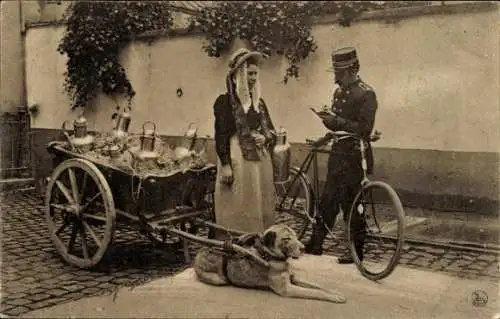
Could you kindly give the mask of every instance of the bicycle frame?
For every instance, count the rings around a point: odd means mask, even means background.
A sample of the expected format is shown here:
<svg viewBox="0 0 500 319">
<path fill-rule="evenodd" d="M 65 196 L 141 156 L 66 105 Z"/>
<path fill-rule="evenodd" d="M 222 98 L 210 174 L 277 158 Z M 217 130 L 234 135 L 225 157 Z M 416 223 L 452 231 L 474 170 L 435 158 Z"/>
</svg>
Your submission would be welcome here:
<svg viewBox="0 0 500 319">
<path fill-rule="evenodd" d="M 319 182 L 318 159 L 318 153 L 328 154 L 330 152 L 328 150 L 317 147 L 312 147 L 309 152 L 305 159 L 302 163 L 298 170 L 306 175 L 312 165 L 313 172 L 311 192 L 310 196 L 313 202 L 313 217 L 310 216 L 310 214 L 307 215 L 311 222 L 315 222 L 319 209 Z M 284 200 L 289 194 L 290 189 L 287 189 L 286 195 L 284 197 L 280 205 L 282 205 Z M 293 185 L 300 174 L 297 174 L 292 182 L 292 186 Z M 291 204 L 292 208 L 294 203 Z"/>
<path fill-rule="evenodd" d="M 310 148 L 309 152 L 305 159 L 302 163 L 298 170 L 298 173 L 292 181 L 291 186 L 295 183 L 301 172 L 303 173 L 308 180 L 306 173 L 309 172 L 312 163 L 313 168 L 313 182 L 310 196 L 313 202 L 313 212 L 312 217 L 308 213 L 308 217 L 312 223 L 316 223 L 319 211 L 319 202 L 320 198 L 319 194 L 319 190 L 318 157 L 318 153 L 330 154 L 330 150 L 322 147 L 332 139 L 334 144 L 348 138 L 356 138 L 359 142 L 361 157 L 361 164 L 363 171 L 363 177 L 360 183 L 362 189 L 365 184 L 369 182 L 367 175 L 366 147 L 363 139 L 354 134 L 348 133 L 337 133 L 329 133 L 316 141 L 306 140 Z M 289 194 L 291 188 L 287 188 L 285 195 L 279 205 L 281 208 Z M 295 195 L 291 206 L 292 208 L 295 201 Z M 319 141 L 321 141 L 322 145 L 316 145 Z"/>
<path fill-rule="evenodd" d="M 305 215 L 312 225 L 322 223 L 332 238 L 337 237 L 319 215 L 319 190 L 318 153 L 330 154 L 331 151 L 324 146 L 332 140 L 334 145 L 345 139 L 354 138 L 359 142 L 359 150 L 361 157 L 361 165 L 363 173 L 359 190 L 353 199 L 348 212 L 343 212 L 348 214 L 347 227 L 347 237 L 354 262 L 364 276 L 372 280 L 379 280 L 388 276 L 394 269 L 401 255 L 404 235 L 404 212 L 400 199 L 389 184 L 379 181 L 370 181 L 367 175 L 368 167 L 366 152 L 368 143 L 378 141 L 380 133 L 376 131 L 367 141 L 359 135 L 345 132 L 329 132 L 323 137 L 315 141 L 306 139 L 309 151 L 305 159 L 299 167 L 293 167 L 290 171 L 290 176 L 295 175 L 291 181 L 293 186 L 296 182 L 304 183 L 306 194 L 312 202 L 306 199 L 308 205 Z M 351 223 L 353 216 L 359 214 L 366 221 L 370 218 L 375 224 L 375 231 L 365 223 L 364 227 L 368 237 L 371 233 L 377 237 L 388 238 L 394 238 L 383 235 L 377 219 L 371 189 L 382 189 L 388 194 L 396 214 L 398 225 L 396 240 L 397 244 L 388 266 L 381 272 L 375 273 L 370 271 L 362 265 L 358 255 L 355 237 L 358 231 L 364 231 L 357 228 L 353 229 Z M 292 186 L 286 186 L 285 196 L 280 201 L 280 209 L 290 194 Z M 367 214 L 365 210 L 367 204 L 372 206 L 372 214 Z M 313 184 L 306 174 L 310 171 L 311 165 L 313 170 L 312 174 Z M 306 229 L 310 224 L 301 227 L 300 237 L 304 235 Z M 293 195 L 292 207 L 293 207 L 298 193 Z"/>
</svg>

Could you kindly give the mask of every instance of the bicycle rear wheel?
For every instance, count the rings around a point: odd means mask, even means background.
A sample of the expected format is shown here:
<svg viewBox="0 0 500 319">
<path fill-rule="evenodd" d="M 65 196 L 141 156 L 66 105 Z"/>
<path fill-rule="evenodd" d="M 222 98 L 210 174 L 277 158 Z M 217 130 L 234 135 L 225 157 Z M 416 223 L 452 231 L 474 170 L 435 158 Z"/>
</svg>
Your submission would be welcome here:
<svg viewBox="0 0 500 319">
<path fill-rule="evenodd" d="M 355 263 L 363 276 L 374 281 L 383 279 L 390 275 L 394 270 L 398 263 L 401 256 L 404 241 L 405 223 L 405 213 L 401 202 L 397 194 L 391 186 L 386 183 L 379 181 L 371 181 L 365 185 L 356 197 L 348 218 L 347 229 L 347 234 L 351 251 Z M 359 230 L 355 228 L 359 220 L 361 220 L 361 229 L 365 229 L 364 244 L 359 244 L 364 241 L 357 236 L 363 237 Z M 359 214 L 360 219 L 357 219 L 353 214 Z"/>
<path fill-rule="evenodd" d="M 291 227 L 296 233 L 299 239 L 303 238 L 311 222 L 313 211 L 312 189 L 309 180 L 305 174 L 301 172 L 298 168 L 293 167 L 290 168 L 289 179 L 286 183 L 275 183 L 276 207 L 276 216 L 275 223 L 282 223 Z"/>
</svg>

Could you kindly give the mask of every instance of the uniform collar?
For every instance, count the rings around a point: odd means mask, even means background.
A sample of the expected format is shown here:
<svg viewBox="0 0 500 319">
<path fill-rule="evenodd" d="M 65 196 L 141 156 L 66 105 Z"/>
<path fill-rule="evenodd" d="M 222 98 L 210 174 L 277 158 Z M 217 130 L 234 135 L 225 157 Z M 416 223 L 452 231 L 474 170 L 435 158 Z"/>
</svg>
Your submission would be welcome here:
<svg viewBox="0 0 500 319">
<path fill-rule="evenodd" d="M 345 91 L 348 90 L 359 83 L 360 81 L 361 83 L 361 78 L 357 75 L 355 80 L 350 83 L 349 84 L 345 86 L 341 86 L 339 87 L 341 91 Z"/>
</svg>

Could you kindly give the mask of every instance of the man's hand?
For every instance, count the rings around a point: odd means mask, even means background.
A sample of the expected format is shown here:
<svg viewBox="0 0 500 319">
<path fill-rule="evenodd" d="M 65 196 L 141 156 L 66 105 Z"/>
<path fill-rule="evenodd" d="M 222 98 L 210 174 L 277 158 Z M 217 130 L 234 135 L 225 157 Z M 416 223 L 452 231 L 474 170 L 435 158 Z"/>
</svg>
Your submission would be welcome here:
<svg viewBox="0 0 500 319">
<path fill-rule="evenodd" d="M 253 133 L 252 136 L 253 137 L 257 147 L 263 147 L 266 141 L 266 139 L 264 135 L 256 133 Z"/>
<path fill-rule="evenodd" d="M 336 116 L 336 114 L 334 113 L 322 113 L 319 115 L 326 127 L 327 126 L 331 126 L 335 120 Z"/>
<path fill-rule="evenodd" d="M 232 168 L 230 165 L 225 165 L 223 166 L 222 166 L 220 175 L 221 177 L 221 182 L 227 185 L 231 185 L 232 184 L 234 180 Z"/>
<path fill-rule="evenodd" d="M 323 114 L 319 117 L 321 118 L 324 125 L 324 126 L 330 130 L 337 130 L 338 122 L 338 116 L 334 113 L 330 113 L 328 114 Z"/>
</svg>

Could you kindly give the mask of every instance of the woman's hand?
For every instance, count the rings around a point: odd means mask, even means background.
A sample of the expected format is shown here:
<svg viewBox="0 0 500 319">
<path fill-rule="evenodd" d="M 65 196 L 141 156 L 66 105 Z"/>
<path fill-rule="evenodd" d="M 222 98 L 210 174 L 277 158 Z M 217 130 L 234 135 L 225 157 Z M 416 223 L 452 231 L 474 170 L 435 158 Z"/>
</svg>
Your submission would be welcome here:
<svg viewBox="0 0 500 319">
<path fill-rule="evenodd" d="M 223 165 L 221 169 L 221 182 L 227 185 L 231 185 L 232 184 L 234 180 L 232 168 L 230 165 Z"/>
<path fill-rule="evenodd" d="M 266 139 L 264 135 L 257 133 L 253 133 L 252 135 L 256 144 L 257 147 L 263 147 L 266 141 Z"/>
</svg>

